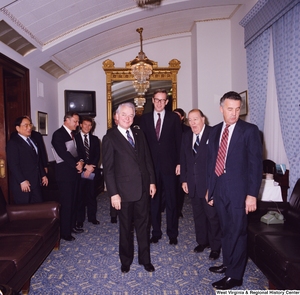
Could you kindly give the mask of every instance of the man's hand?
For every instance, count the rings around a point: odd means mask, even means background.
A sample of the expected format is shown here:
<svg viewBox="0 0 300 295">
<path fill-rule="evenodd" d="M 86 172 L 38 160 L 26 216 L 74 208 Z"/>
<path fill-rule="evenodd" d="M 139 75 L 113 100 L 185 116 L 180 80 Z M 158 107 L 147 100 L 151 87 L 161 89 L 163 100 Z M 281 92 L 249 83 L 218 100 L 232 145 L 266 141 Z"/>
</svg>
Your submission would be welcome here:
<svg viewBox="0 0 300 295">
<path fill-rule="evenodd" d="M 78 161 L 76 164 L 76 168 L 79 174 L 80 173 L 81 173 L 83 168 L 84 162 L 82 161 Z"/>
<path fill-rule="evenodd" d="M 23 192 L 30 192 L 30 182 L 27 180 L 23 181 L 20 185 L 22 193 Z"/>
<path fill-rule="evenodd" d="M 116 209 L 116 210 L 120 210 L 121 208 L 121 198 L 119 194 L 118 194 L 111 196 L 111 201 L 112 207 Z"/>
<path fill-rule="evenodd" d="M 257 201 L 256 197 L 250 196 L 252 195 L 247 195 L 245 202 L 245 211 L 247 215 L 249 212 L 253 212 L 256 211 L 257 207 Z"/>
<path fill-rule="evenodd" d="M 156 185 L 154 184 L 150 184 L 150 192 L 151 198 L 154 198 L 154 196 L 156 192 Z"/>
<path fill-rule="evenodd" d="M 183 182 L 182 184 L 182 188 L 185 193 L 188 194 L 189 192 L 188 191 L 188 187 L 187 182 Z"/>
<path fill-rule="evenodd" d="M 176 167 L 175 172 L 176 175 L 180 175 L 180 167 L 179 163 Z"/>
<path fill-rule="evenodd" d="M 45 177 L 42 177 L 42 184 L 43 186 L 47 186 L 48 184 L 48 180 L 47 176 L 43 176 Z"/>
<path fill-rule="evenodd" d="M 86 164 L 84 167 L 86 170 L 92 173 L 95 169 L 96 166 L 91 164 Z"/>
<path fill-rule="evenodd" d="M 90 165 L 87 164 L 83 167 L 87 170 L 84 171 L 84 176 L 85 178 L 89 178 L 90 174 L 95 170 L 95 165 L 90 164 Z"/>
<path fill-rule="evenodd" d="M 207 203 L 211 206 L 215 205 L 214 204 L 213 199 L 209 201 L 208 200 L 208 192 L 207 190 L 205 197 Z"/>
</svg>

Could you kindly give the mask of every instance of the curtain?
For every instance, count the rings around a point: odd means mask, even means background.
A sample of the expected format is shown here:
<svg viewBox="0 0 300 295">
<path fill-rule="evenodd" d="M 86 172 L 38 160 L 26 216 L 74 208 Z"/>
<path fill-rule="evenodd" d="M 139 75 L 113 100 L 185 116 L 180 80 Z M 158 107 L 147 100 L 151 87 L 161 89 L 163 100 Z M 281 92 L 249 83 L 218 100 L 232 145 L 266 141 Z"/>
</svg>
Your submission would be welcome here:
<svg viewBox="0 0 300 295">
<path fill-rule="evenodd" d="M 264 137 L 264 159 L 269 159 L 273 160 L 276 164 L 285 164 L 287 169 L 290 169 L 283 142 L 281 129 L 279 115 L 277 93 L 276 88 L 274 68 L 274 62 L 272 42 L 270 44 L 270 52 L 268 74 L 268 79 L 267 96 L 265 117 L 263 139 Z"/>
<path fill-rule="evenodd" d="M 250 122 L 257 125 L 260 131 L 263 132 L 264 128 L 264 124 L 266 103 L 267 93 L 268 71 L 268 67 L 270 48 L 270 29 L 268 29 L 265 31 L 251 43 L 247 47 L 247 65 L 248 87 L 248 93 L 249 101 L 248 99 L 250 118 Z"/>
<path fill-rule="evenodd" d="M 272 28 L 273 32 L 274 64 L 276 84 L 278 100 L 279 114 L 283 138 L 285 150 L 290 164 L 290 187 L 293 188 L 298 178 L 300 178 L 300 91 L 300 5 L 298 4 L 273 24 Z"/>
</svg>

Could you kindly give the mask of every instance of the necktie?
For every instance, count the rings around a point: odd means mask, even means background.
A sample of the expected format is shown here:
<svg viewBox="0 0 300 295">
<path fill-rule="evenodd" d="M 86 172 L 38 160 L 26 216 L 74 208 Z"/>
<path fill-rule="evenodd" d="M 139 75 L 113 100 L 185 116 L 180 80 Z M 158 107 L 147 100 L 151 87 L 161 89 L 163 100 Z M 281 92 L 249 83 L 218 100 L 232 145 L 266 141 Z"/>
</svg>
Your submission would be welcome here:
<svg viewBox="0 0 300 295">
<path fill-rule="evenodd" d="M 36 155 L 36 153 L 37 153 L 35 148 L 29 137 L 27 138 L 27 142 L 30 146 Z"/>
<path fill-rule="evenodd" d="M 129 131 L 129 130 L 126 131 L 127 135 L 127 138 L 132 147 L 134 148 L 135 146 L 133 139 L 130 134 Z"/>
<path fill-rule="evenodd" d="M 196 140 L 193 146 L 193 151 L 195 156 L 197 154 L 197 150 L 199 146 L 200 142 L 199 137 L 199 133 L 196 137 Z"/>
<path fill-rule="evenodd" d="M 230 125 L 226 124 L 226 126 L 223 132 L 220 145 L 219 148 L 216 162 L 215 171 L 216 175 L 219 176 L 223 174 L 224 173 L 225 161 L 226 154 L 227 148 L 228 139 L 229 131 L 228 129 Z"/>
<path fill-rule="evenodd" d="M 159 140 L 160 134 L 161 120 L 160 113 L 157 113 L 158 117 L 158 120 L 157 120 L 155 129 L 156 133 L 157 140 Z"/>
<path fill-rule="evenodd" d="M 89 158 L 89 146 L 87 136 L 87 134 L 85 134 L 84 137 L 84 147 L 86 156 L 86 160 L 90 159 Z"/>
</svg>

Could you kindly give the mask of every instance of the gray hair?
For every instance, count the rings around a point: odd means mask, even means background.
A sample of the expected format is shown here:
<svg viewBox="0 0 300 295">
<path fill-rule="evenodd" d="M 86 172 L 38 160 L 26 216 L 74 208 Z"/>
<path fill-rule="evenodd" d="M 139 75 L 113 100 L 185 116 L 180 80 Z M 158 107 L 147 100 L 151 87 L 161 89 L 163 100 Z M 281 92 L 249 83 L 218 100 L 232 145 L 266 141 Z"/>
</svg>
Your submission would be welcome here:
<svg viewBox="0 0 300 295">
<path fill-rule="evenodd" d="M 134 107 L 133 103 L 129 102 L 125 102 L 125 103 L 120 104 L 117 109 L 116 112 L 118 114 L 119 114 L 122 107 L 128 107 L 132 109 L 135 117 L 135 105 Z"/>
</svg>

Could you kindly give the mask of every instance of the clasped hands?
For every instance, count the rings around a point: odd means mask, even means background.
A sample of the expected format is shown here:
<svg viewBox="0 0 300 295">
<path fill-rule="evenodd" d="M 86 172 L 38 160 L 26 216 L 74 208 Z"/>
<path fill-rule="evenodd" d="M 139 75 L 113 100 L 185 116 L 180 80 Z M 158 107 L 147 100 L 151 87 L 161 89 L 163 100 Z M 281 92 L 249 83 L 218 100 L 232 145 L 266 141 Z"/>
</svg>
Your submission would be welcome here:
<svg viewBox="0 0 300 295">
<path fill-rule="evenodd" d="M 91 164 L 86 164 L 84 167 L 85 171 L 84 172 L 84 177 L 87 178 L 89 177 L 92 172 L 94 172 L 96 166 Z"/>
</svg>

